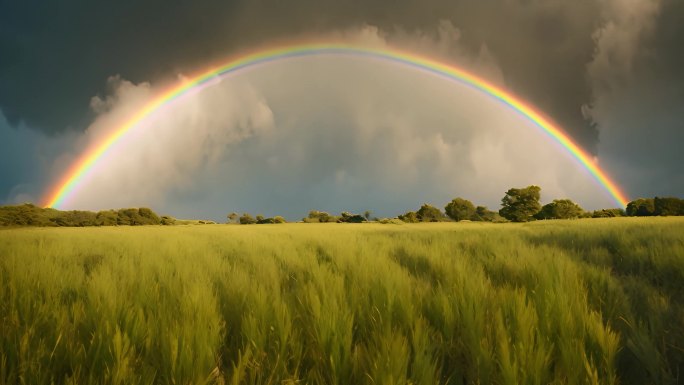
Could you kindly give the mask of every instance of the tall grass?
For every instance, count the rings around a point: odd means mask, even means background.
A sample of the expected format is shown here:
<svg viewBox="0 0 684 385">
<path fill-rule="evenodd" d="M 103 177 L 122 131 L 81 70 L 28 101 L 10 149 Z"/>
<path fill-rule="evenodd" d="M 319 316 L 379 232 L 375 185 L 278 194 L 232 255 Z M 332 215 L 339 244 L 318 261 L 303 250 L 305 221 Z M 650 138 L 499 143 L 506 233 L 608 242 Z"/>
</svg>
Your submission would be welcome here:
<svg viewBox="0 0 684 385">
<path fill-rule="evenodd" d="M 676 218 L 626 219 L 549 221 L 526 224 L 451 223 L 404 225 L 295 224 L 274 226 L 231 226 L 58 229 L 17 229 L 0 231 L 0 384 L 601 384 L 684 384 L 684 220 Z"/>
</svg>

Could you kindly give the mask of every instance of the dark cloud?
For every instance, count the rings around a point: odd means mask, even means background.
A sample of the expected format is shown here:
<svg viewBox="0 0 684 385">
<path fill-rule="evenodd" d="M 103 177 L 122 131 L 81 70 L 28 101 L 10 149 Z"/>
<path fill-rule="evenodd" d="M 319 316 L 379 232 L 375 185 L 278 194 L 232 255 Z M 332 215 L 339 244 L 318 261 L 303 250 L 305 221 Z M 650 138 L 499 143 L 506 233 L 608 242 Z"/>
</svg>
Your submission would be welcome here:
<svg viewBox="0 0 684 385">
<path fill-rule="evenodd" d="M 600 128 L 599 152 L 606 161 L 604 165 L 614 171 L 614 175 L 632 196 L 684 196 L 684 153 L 682 146 L 684 139 L 684 50 L 680 47 L 684 37 L 684 3 L 677 1 L 643 1 L 641 9 L 616 9 L 624 16 L 616 19 L 612 28 L 599 36 L 599 45 L 605 52 L 597 52 L 596 60 L 601 66 L 590 66 L 593 88 L 593 117 Z"/>
<path fill-rule="evenodd" d="M 48 137 L 45 133 L 31 129 L 22 124 L 15 127 L 11 126 L 0 109 L 0 205 L 28 202 L 39 202 L 44 194 L 45 181 L 50 179 L 55 167 L 61 169 L 65 160 L 60 155 L 67 151 L 72 150 L 76 135 L 62 135 L 58 138 L 54 137 Z"/>
<path fill-rule="evenodd" d="M 390 32 L 398 28 L 409 31 L 433 29 L 442 20 L 447 20 L 460 30 L 463 45 L 476 54 L 485 45 L 501 66 L 507 85 L 559 121 L 588 147 L 593 148 L 596 138 L 595 130 L 583 119 L 580 109 L 591 98 L 583 67 L 591 58 L 593 50 L 592 33 L 599 20 L 599 7 L 595 2 L 536 1 L 454 1 L 432 0 L 427 2 L 399 1 L 365 1 L 299 0 L 294 2 L 272 1 L 138 1 L 125 0 L 112 3 L 77 1 L 49 3 L 32 1 L 6 2 L 0 8 L 3 57 L 8 57 L 0 74 L 0 104 L 12 123 L 22 119 L 30 125 L 46 131 L 60 131 L 70 127 L 82 129 L 90 119 L 87 107 L 89 98 L 103 91 L 104 80 L 115 73 L 135 82 L 159 80 L 180 71 L 200 68 L 207 62 L 242 48 L 298 36 L 312 36 L 332 30 L 370 24 Z"/>
</svg>

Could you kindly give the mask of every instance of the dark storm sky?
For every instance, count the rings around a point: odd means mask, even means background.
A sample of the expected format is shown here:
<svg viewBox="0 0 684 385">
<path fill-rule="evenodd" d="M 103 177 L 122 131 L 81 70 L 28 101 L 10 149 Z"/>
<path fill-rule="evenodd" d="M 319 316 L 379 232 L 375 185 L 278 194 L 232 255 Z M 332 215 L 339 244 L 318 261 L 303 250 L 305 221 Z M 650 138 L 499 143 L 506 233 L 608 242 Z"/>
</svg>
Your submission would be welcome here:
<svg viewBox="0 0 684 385">
<path fill-rule="evenodd" d="M 589 0 L 583 1 L 499 0 L 353 1 L 309 0 L 279 1 L 157 1 L 122 0 L 114 2 L 71 0 L 57 2 L 0 0 L 0 110 L 5 117 L 0 116 L 0 200 L 9 199 L 12 189 L 23 183 L 33 183 L 46 172 L 41 163 L 48 149 L 29 148 L 24 151 L 16 148 L 31 142 L 31 134 L 66 137 L 82 132 L 95 118 L 89 106 L 92 96 L 107 94 L 106 79 L 115 74 L 135 83 L 168 79 L 178 73 L 194 71 L 210 61 L 252 46 L 265 45 L 272 40 L 314 36 L 369 24 L 386 32 L 389 43 L 395 31 L 428 31 L 447 20 L 459 31 L 459 46 L 475 55 L 485 47 L 500 69 L 507 87 L 551 116 L 590 152 L 606 157 L 614 175 L 631 195 L 684 195 L 684 92 L 684 2 L 673 0 Z"/>
</svg>

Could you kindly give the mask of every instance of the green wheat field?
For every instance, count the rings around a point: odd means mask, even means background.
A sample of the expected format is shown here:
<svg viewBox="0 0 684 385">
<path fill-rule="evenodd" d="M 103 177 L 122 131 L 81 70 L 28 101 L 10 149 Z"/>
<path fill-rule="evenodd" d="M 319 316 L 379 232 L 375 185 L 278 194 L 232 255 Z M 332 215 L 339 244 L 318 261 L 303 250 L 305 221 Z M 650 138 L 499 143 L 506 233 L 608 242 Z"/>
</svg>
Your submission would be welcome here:
<svg viewBox="0 0 684 385">
<path fill-rule="evenodd" d="M 457 223 L 387 224 L 296 224 L 257 226 L 222 225 L 79 228 L 29 228 L 0 230 L 0 384 L 680 384 L 684 383 L 684 218 L 612 218 L 537 222 L 526 224 Z"/>
</svg>

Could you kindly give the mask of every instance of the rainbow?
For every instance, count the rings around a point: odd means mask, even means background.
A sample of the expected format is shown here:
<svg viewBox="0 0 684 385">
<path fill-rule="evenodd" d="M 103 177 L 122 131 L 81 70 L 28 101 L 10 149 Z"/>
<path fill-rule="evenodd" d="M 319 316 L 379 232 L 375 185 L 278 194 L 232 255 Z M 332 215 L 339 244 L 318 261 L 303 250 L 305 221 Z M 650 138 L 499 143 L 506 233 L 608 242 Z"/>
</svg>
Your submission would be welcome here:
<svg viewBox="0 0 684 385">
<path fill-rule="evenodd" d="M 305 44 L 290 44 L 278 48 L 264 49 L 248 54 L 240 55 L 226 61 L 222 64 L 171 87 L 148 103 L 101 141 L 85 152 L 68 170 L 59 182 L 47 195 L 44 206 L 58 208 L 73 194 L 84 179 L 95 170 L 109 150 L 113 147 L 150 116 L 162 112 L 174 102 L 187 95 L 197 92 L 216 83 L 220 77 L 262 64 L 300 57 L 330 55 L 364 57 L 393 63 L 424 71 L 463 84 L 480 91 L 503 103 L 533 123 L 544 133 L 564 148 L 581 164 L 612 198 L 619 207 L 625 207 L 628 202 L 627 198 L 614 181 L 593 161 L 591 156 L 574 142 L 561 128 L 526 102 L 509 92 L 481 78 L 455 66 L 413 53 L 391 48 L 372 48 L 343 43 L 309 43 Z"/>
</svg>

